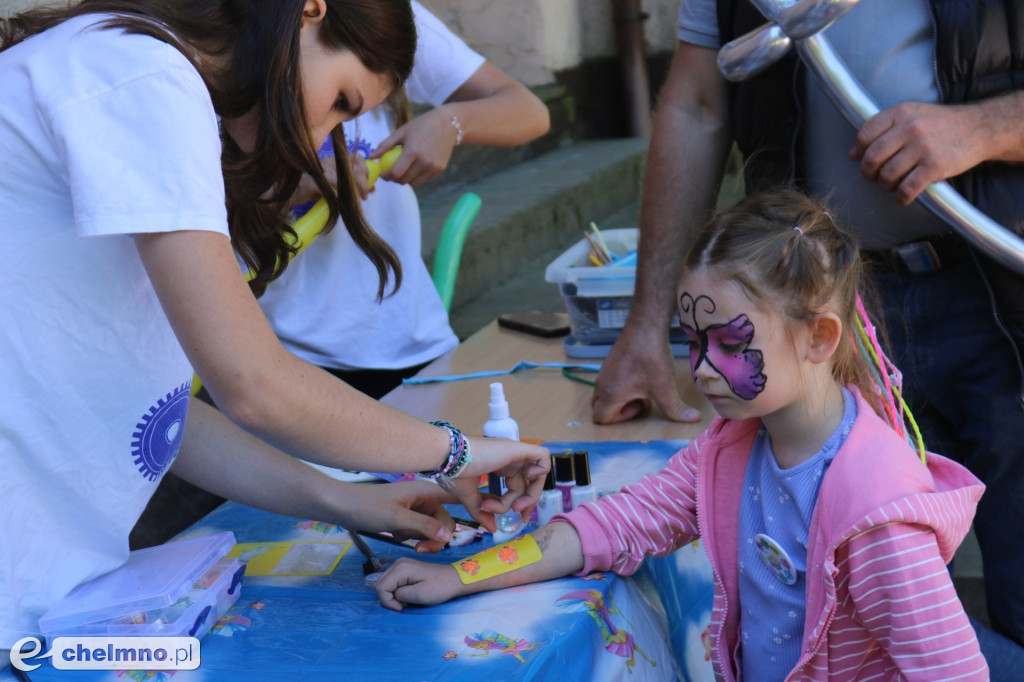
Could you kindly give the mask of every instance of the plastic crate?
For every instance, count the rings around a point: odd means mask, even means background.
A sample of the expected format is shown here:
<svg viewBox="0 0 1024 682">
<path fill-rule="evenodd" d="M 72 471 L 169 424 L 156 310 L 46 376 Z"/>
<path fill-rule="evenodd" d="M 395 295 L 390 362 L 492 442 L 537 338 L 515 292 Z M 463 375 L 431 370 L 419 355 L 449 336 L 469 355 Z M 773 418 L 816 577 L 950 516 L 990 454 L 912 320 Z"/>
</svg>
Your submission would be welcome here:
<svg viewBox="0 0 1024 682">
<path fill-rule="evenodd" d="M 201 639 L 238 598 L 245 564 L 237 559 L 224 557 L 236 543 L 230 531 L 209 536 L 133 551 L 125 565 L 78 586 L 40 619 L 40 631 L 48 638 L 63 636 L 128 636 L 193 637 Z"/>
<path fill-rule="evenodd" d="M 636 273 L 636 265 L 617 265 L 593 266 L 588 259 L 591 244 L 583 238 L 550 263 L 545 270 L 545 280 L 557 284 L 566 306 L 572 337 L 576 343 L 587 345 L 609 345 L 614 343 L 625 323 L 633 298 Z M 601 233 L 610 251 L 621 256 L 637 248 L 639 235 L 638 228 L 605 229 Z M 672 342 L 685 342 L 685 336 L 679 328 L 678 317 L 673 317 L 671 338 Z"/>
</svg>

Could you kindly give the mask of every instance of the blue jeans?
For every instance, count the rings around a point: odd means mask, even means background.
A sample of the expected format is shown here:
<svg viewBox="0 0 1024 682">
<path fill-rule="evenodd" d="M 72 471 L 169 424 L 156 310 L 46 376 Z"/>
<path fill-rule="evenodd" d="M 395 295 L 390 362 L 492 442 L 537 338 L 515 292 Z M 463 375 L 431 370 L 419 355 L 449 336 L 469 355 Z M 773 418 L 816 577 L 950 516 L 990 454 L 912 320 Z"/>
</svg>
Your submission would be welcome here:
<svg viewBox="0 0 1024 682">
<path fill-rule="evenodd" d="M 980 638 L 990 642 L 1024 645 L 1024 408 L 1021 401 L 1024 381 L 1018 349 L 996 321 L 991 293 L 972 258 L 936 273 L 916 274 L 889 272 L 876 274 L 872 279 L 882 303 L 891 359 L 903 371 L 906 400 L 923 431 L 927 448 L 961 462 L 987 485 L 973 522 L 982 554 L 987 605 L 993 629 L 1007 638 Z M 1002 657 L 997 651 L 984 652 L 987 658 Z M 1021 653 L 1003 652 L 1007 657 Z"/>
</svg>

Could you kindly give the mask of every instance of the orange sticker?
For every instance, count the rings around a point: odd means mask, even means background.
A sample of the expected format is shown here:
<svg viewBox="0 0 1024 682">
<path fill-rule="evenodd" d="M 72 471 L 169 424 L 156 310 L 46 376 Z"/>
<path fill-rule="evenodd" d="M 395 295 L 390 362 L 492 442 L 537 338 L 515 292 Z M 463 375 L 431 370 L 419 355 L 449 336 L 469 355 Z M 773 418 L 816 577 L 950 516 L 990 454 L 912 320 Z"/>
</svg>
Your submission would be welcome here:
<svg viewBox="0 0 1024 682">
<path fill-rule="evenodd" d="M 541 550 L 531 535 L 523 535 L 451 564 L 456 568 L 463 585 L 494 577 L 536 562 L 542 558 Z"/>
</svg>

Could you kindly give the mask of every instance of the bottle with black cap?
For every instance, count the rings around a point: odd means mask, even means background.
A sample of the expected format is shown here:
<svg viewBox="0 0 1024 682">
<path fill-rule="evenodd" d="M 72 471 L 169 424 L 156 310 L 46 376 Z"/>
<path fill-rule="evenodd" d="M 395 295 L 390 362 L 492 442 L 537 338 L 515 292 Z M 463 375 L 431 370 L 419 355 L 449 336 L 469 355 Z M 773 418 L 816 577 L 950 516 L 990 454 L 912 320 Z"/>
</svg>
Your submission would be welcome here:
<svg viewBox="0 0 1024 682">
<path fill-rule="evenodd" d="M 571 511 L 572 507 L 571 491 L 575 484 L 574 463 L 572 451 L 561 452 L 554 455 L 554 471 L 555 485 L 562 495 L 562 507 L 564 512 Z"/>
<path fill-rule="evenodd" d="M 589 463 L 589 456 L 587 450 L 577 450 L 573 452 L 574 474 L 575 485 L 571 490 L 571 503 L 574 508 L 585 502 L 592 502 L 598 500 L 598 493 L 591 481 Z"/>
<path fill-rule="evenodd" d="M 550 469 L 546 477 L 543 490 L 536 505 L 537 515 L 537 523 L 543 525 L 549 522 L 554 515 L 563 511 L 563 501 L 562 492 L 556 488 L 554 474 L 554 470 Z"/>
</svg>

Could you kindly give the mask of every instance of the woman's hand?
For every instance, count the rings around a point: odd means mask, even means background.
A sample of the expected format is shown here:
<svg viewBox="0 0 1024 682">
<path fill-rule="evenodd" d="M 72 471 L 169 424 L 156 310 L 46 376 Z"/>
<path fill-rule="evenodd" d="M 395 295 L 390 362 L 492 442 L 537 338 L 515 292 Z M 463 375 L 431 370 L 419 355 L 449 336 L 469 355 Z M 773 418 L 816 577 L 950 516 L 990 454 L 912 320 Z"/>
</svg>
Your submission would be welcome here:
<svg viewBox="0 0 1024 682">
<path fill-rule="evenodd" d="M 406 605 L 431 605 L 445 602 L 460 595 L 463 586 L 455 568 L 446 564 L 427 563 L 403 557 L 398 559 L 380 576 L 375 585 L 375 589 L 383 606 L 400 612 Z"/>
<path fill-rule="evenodd" d="M 454 496 L 446 492 L 434 483 L 425 481 L 407 481 L 383 484 L 353 483 L 338 493 L 350 498 L 344 501 L 344 528 L 353 531 L 389 532 L 399 539 L 412 538 L 423 540 L 417 545 L 417 552 L 437 552 L 451 539 L 455 523 L 443 505 L 458 502 Z"/>
<path fill-rule="evenodd" d="M 551 465 L 551 453 L 544 447 L 502 438 L 473 438 L 470 443 L 473 461 L 455 481 L 454 493 L 469 512 L 471 516 L 492 533 L 496 530 L 495 515 L 505 513 L 511 509 L 523 515 L 529 515 L 537 501 L 543 488 L 544 480 Z M 482 495 L 479 489 L 479 477 L 492 472 L 503 476 L 508 490 L 503 496 Z"/>
<path fill-rule="evenodd" d="M 381 178 L 393 182 L 419 187 L 437 176 L 447 168 L 455 145 L 457 132 L 451 122 L 451 114 L 444 106 L 426 112 L 398 128 L 380 143 L 369 158 L 377 159 L 396 146 L 402 146 L 401 156 L 390 170 L 381 172 Z"/>
</svg>

